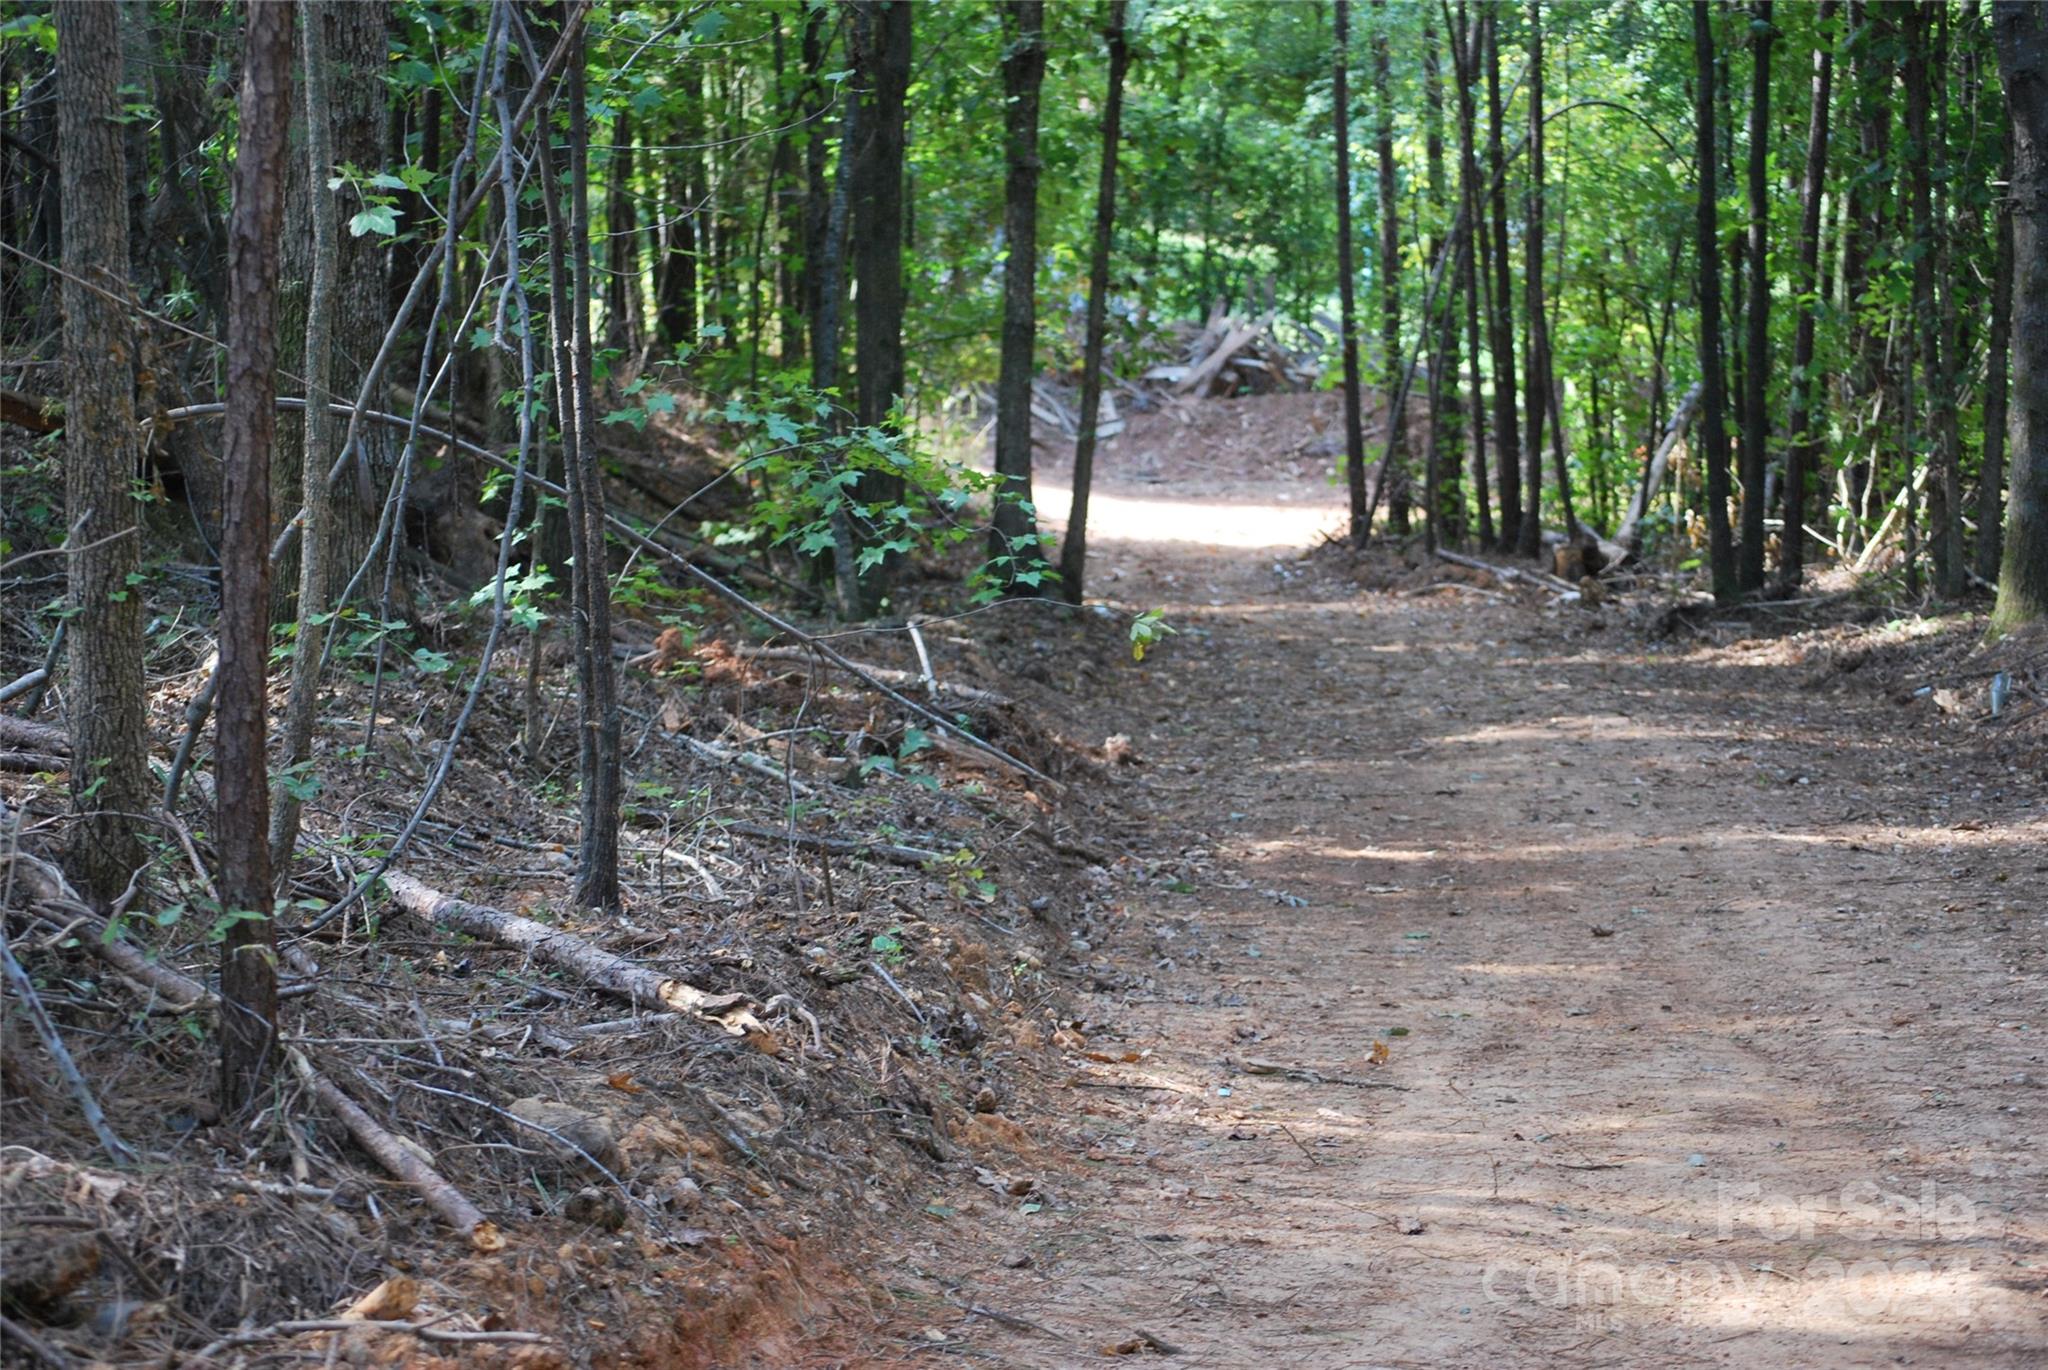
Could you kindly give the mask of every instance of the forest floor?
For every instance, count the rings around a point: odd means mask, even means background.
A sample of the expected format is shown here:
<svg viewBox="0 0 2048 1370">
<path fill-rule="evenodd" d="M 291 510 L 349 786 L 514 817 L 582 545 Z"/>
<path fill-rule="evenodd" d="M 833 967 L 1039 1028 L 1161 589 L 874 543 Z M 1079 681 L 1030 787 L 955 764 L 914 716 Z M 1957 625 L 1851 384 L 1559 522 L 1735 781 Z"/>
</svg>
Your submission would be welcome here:
<svg viewBox="0 0 2048 1370">
<path fill-rule="evenodd" d="M 1078 998 L 1091 1035 L 1042 1093 L 1041 1179 L 1029 1202 L 974 1192 L 907 1235 L 879 1277 L 899 1298 L 875 1357 L 1054 1367 L 1129 1354 L 1181 1365 L 2039 1365 L 2048 1339 L 2048 892 L 2048 780 L 2039 743 L 1982 727 L 1957 689 L 1976 628 L 1951 620 L 1946 657 L 1901 625 L 1792 633 L 1722 623 L 1681 643 L 1651 638 L 1621 612 L 1515 596 L 1445 565 L 1365 563 L 1313 543 L 1342 501 L 1266 410 L 1307 399 L 1202 405 L 1202 424 L 1247 435 L 1236 453 L 1152 415 L 1110 453 L 1093 507 L 1094 592 L 1162 609 L 1181 632 L 1095 706 L 1146 762 L 1124 802 L 1148 818 L 1159 863 L 1102 944 L 1075 949 L 1101 991 Z M 1910 673 L 1862 670 L 1891 641 Z M 1039 492 L 1049 514 L 1065 508 L 1055 473 Z"/>
</svg>

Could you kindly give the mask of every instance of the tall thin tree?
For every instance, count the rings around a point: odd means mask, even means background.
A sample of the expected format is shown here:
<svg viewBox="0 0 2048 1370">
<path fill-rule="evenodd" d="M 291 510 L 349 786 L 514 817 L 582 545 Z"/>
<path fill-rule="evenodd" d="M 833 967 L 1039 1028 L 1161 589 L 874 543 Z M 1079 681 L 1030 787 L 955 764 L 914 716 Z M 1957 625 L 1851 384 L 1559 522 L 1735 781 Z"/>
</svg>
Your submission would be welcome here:
<svg viewBox="0 0 2048 1370">
<path fill-rule="evenodd" d="M 66 394 L 64 475 L 70 551 L 66 555 L 69 673 L 66 703 L 72 746 L 71 795 L 78 822 L 69 847 L 73 870 L 86 896 L 103 907 L 118 897 L 144 859 L 134 817 L 150 808 L 144 704 L 143 604 L 135 590 L 140 568 L 138 506 L 131 494 L 142 454 L 135 412 L 133 334 L 123 309 L 130 252 L 128 215 L 122 198 L 128 181 L 123 142 L 121 8 L 94 0 L 62 0 L 56 7 L 57 134 L 61 145 L 62 291 Z"/>
<path fill-rule="evenodd" d="M 1758 0 L 1749 26 L 1752 70 L 1747 171 L 1749 212 L 1746 241 L 1746 302 L 1743 311 L 1748 336 L 1744 351 L 1741 462 L 1741 524 L 1737 568 L 1738 589 L 1748 594 L 1762 588 L 1765 572 L 1765 529 L 1769 426 L 1768 401 L 1770 333 L 1769 318 L 1771 279 L 1768 256 L 1769 197 L 1770 79 L 1771 52 L 1775 38 L 1772 0 Z"/>
<path fill-rule="evenodd" d="M 1385 0 L 1373 0 L 1375 11 L 1372 44 L 1379 224 L 1375 255 L 1381 310 L 1380 386 L 1391 440 L 1390 454 L 1380 468 L 1388 490 L 1374 493 L 1374 503 L 1382 492 L 1387 496 L 1390 529 L 1397 535 L 1407 534 L 1409 508 L 1406 406 L 1394 407 L 1401 381 L 1401 260 L 1392 92 L 1390 28 L 1392 22 Z"/>
<path fill-rule="evenodd" d="M 1334 14 L 1332 114 L 1335 145 L 1337 260 L 1343 380 L 1345 471 L 1349 499 L 1350 537 L 1353 545 L 1362 546 L 1370 534 L 1361 407 L 1359 350 L 1350 158 L 1350 103 L 1348 77 L 1350 0 L 1334 0 Z"/>
<path fill-rule="evenodd" d="M 990 558 L 1005 569 L 999 577 L 1011 593 L 1034 593 L 1042 576 L 1027 566 L 1039 556 L 1039 538 L 1032 501 L 1031 386 L 1035 371 L 1037 230 L 1037 192 L 1041 165 L 1039 153 L 1040 93 L 1047 65 L 1044 0 L 1003 0 L 1005 48 L 1001 63 L 1006 99 L 1004 116 L 1006 172 L 1004 230 L 1005 262 L 994 460 L 998 497 L 990 539 Z"/>
<path fill-rule="evenodd" d="M 1128 0 L 1109 0 L 1104 35 L 1109 61 L 1107 91 L 1102 115 L 1101 152 L 1093 233 L 1085 331 L 1079 426 L 1076 439 L 1070 513 L 1060 555 L 1060 591 L 1067 601 L 1078 605 L 1083 597 L 1088 506 L 1099 427 L 1111 255 L 1114 241 L 1116 188 L 1125 81 L 1130 61 L 1127 27 Z"/>
<path fill-rule="evenodd" d="M 906 298 L 903 267 L 905 206 L 904 191 L 907 92 L 912 70 L 912 8 L 910 0 L 861 0 L 854 12 L 856 63 L 863 91 L 850 194 L 853 234 L 856 400 L 854 418 L 860 426 L 884 426 L 907 388 L 903 328 Z M 901 480 L 868 472 L 853 493 L 862 502 L 892 502 L 901 496 Z M 874 609 L 895 563 L 886 560 L 861 584 L 860 612 Z"/>
<path fill-rule="evenodd" d="M 1500 541 L 1503 546 L 1518 540 L 1524 517 L 1516 387 L 1512 277 L 1509 246 L 1504 138 L 1504 110 L 1500 73 L 1498 6 L 1488 5 L 1483 20 L 1488 106 L 1487 166 L 1489 171 L 1493 278 L 1490 324 L 1496 463 L 1500 492 Z M 1540 492 L 1532 490 L 1529 497 L 1534 500 Z"/>
<path fill-rule="evenodd" d="M 256 0 L 248 6 L 229 240 L 230 304 L 223 464 L 225 500 L 221 556 L 220 657 L 216 711 L 217 879 L 227 927 L 222 949 L 220 1025 L 223 1111 L 237 1114 L 261 1097 L 274 1065 L 277 1000 L 276 948 L 268 839 L 267 680 L 269 625 L 270 459 L 275 427 L 276 316 L 287 131 L 290 122 L 293 7 L 290 0 Z"/>
<path fill-rule="evenodd" d="M 1543 54 L 1540 0 L 1529 0 L 1527 22 L 1529 128 L 1524 243 L 1525 336 L 1528 342 L 1524 373 L 1524 448 L 1522 456 L 1525 499 L 1516 545 L 1517 552 L 1526 557 L 1541 556 L 1542 436 L 1550 399 L 1541 331 L 1544 323 L 1543 284 L 1544 218 L 1545 200 Z"/>
<path fill-rule="evenodd" d="M 1794 293 L 1797 304 L 1787 467 L 1785 481 L 1785 515 L 1780 554 L 1780 583 L 1787 588 L 1797 587 L 1803 576 L 1807 487 L 1819 465 L 1823 447 L 1817 403 L 1818 379 L 1814 374 L 1822 199 L 1826 192 L 1833 49 L 1831 27 L 1837 0 L 1822 0 L 1815 14 L 1816 35 L 1801 200 L 1801 214 Z"/>
<path fill-rule="evenodd" d="M 2006 522 L 1993 629 L 2008 630 L 2048 617 L 2048 8 L 2025 0 L 1995 0 L 1993 19 L 2012 138 L 2011 210 L 2014 260 L 2012 295 L 2013 379 L 2008 435 L 2010 472 Z"/>
<path fill-rule="evenodd" d="M 1710 571 L 1716 602 L 1731 603 L 1739 597 L 1728 511 L 1730 492 L 1726 422 L 1727 395 L 1723 363 L 1717 181 L 1716 56 L 1710 0 L 1693 0 L 1693 31 L 1695 55 L 1696 179 L 1696 245 L 1699 365 L 1701 374 L 1700 431 L 1707 473 L 1707 510 Z"/>
</svg>

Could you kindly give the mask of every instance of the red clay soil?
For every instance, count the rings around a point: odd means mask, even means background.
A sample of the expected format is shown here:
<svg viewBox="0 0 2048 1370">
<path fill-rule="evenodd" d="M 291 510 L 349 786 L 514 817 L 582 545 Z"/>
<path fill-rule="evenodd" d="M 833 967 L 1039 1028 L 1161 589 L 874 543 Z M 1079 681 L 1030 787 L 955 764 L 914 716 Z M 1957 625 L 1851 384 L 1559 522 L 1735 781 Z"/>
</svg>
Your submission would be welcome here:
<svg viewBox="0 0 2048 1370">
<path fill-rule="evenodd" d="M 1303 544 L 1340 498 L 1279 431 L 1232 471 L 1137 463 L 1131 438 L 1112 450 L 1094 532 L 1099 593 L 1163 609 L 1180 630 L 1105 706 L 1147 762 L 1127 799 L 1154 820 L 1154 869 L 1105 944 L 1077 949 L 1095 1031 L 1066 1052 L 1043 1132 L 1049 1167 L 1025 1200 L 980 1189 L 909 1234 L 882 1277 L 902 1298 L 871 1359 L 1055 1367 L 1126 1355 L 1197 1366 L 2048 1365 L 2048 923 L 2048 785 L 1876 693 L 1813 685 L 1785 651 L 1752 645 L 1659 647 L 1581 607 L 1446 585 L 1425 569 L 1398 592 L 1362 592 L 1337 557 L 1303 557 Z"/>
</svg>

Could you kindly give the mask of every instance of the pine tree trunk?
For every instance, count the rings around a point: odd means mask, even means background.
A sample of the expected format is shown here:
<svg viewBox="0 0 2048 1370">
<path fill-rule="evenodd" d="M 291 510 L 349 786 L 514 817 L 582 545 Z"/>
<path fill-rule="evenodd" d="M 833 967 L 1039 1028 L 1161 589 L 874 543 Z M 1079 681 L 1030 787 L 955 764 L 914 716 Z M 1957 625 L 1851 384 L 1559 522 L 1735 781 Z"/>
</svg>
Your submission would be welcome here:
<svg viewBox="0 0 2048 1370">
<path fill-rule="evenodd" d="M 1825 193 L 1833 52 L 1831 26 L 1836 0 L 1821 0 L 1816 17 L 1817 32 L 1801 199 L 1801 222 L 1794 289 L 1798 307 L 1793 359 L 1790 440 L 1786 477 L 1785 524 L 1781 537 L 1780 584 L 1788 591 L 1798 586 L 1803 576 L 1807 490 L 1824 449 L 1817 406 L 1817 378 L 1813 375 L 1816 340 L 1815 300 L 1820 289 L 1819 268 L 1822 199 Z"/>
<path fill-rule="evenodd" d="M 1710 570 L 1716 602 L 1732 603 L 1739 597 L 1728 513 L 1730 490 L 1726 425 L 1727 400 L 1723 367 L 1721 327 L 1721 295 L 1716 168 L 1719 153 L 1716 134 L 1716 63 L 1709 0 L 1694 0 L 1693 12 L 1696 65 L 1697 176 L 1696 201 L 1696 244 L 1699 323 L 1698 350 L 1701 376 L 1700 429 L 1706 467 Z"/>
<path fill-rule="evenodd" d="M 1011 593 L 1032 593 L 1036 587 L 1016 580 L 1020 568 L 1041 556 L 1033 510 L 1030 390 L 1035 369 L 1037 225 L 1037 189 L 1041 166 L 1039 154 L 1039 97 L 1046 66 L 1043 0 L 1003 0 L 1006 50 L 1002 62 L 1005 92 L 1006 176 L 1004 234 L 1006 252 L 995 439 L 995 472 L 1000 481 L 990 544 L 990 559 L 1002 563 L 997 577 Z"/>
<path fill-rule="evenodd" d="M 1999 576 L 2005 496 L 2011 325 L 2015 273 L 2012 202 L 2010 195 L 1999 198 L 1995 208 L 1995 240 L 1991 308 L 1983 403 L 1983 446 L 1979 477 L 1975 573 L 1985 583 L 1995 585 Z M 2007 134 L 2002 179 L 2010 186 L 2013 167 L 2011 132 Z"/>
<path fill-rule="evenodd" d="M 1336 173 L 1337 255 L 1343 378 L 1345 472 L 1349 499 L 1350 537 L 1354 546 L 1363 546 L 1370 534 L 1361 407 L 1360 374 L 1350 159 L 1350 106 L 1348 74 L 1350 0 L 1334 0 L 1333 112 Z"/>
<path fill-rule="evenodd" d="M 1512 282 L 1509 248 L 1505 162 L 1503 143 L 1504 115 L 1500 77 L 1497 11 L 1489 6 L 1484 18 L 1489 117 L 1487 158 L 1490 175 L 1491 241 L 1493 272 L 1490 318 L 1496 469 L 1500 490 L 1500 544 L 1518 539 L 1523 517 L 1520 440 L 1517 415 Z"/>
<path fill-rule="evenodd" d="M 1375 248 L 1381 307 L 1381 356 L 1379 369 L 1382 404 L 1391 437 L 1390 455 L 1382 464 L 1391 529 L 1398 537 L 1407 535 L 1409 519 L 1408 461 L 1405 402 L 1397 411 L 1394 407 L 1400 385 L 1401 327 L 1399 212 L 1394 149 L 1389 28 L 1391 21 L 1385 0 L 1374 0 L 1375 18 L 1372 41 L 1378 198 L 1380 233 Z"/>
<path fill-rule="evenodd" d="M 248 5 L 229 249 L 230 302 L 224 447 L 225 511 L 221 551 L 220 653 L 216 707 L 217 879 L 228 927 L 222 947 L 220 1023 L 223 1113 L 237 1114 L 262 1099 L 274 1065 L 277 1001 L 276 946 L 268 840 L 267 683 L 269 634 L 270 450 L 276 426 L 277 289 L 291 83 L 293 7 L 288 0 L 265 0 Z"/>
<path fill-rule="evenodd" d="M 1473 459 L 1473 526 L 1478 529 L 1480 547 L 1493 547 L 1493 511 L 1487 490 L 1487 421 L 1479 377 L 1479 316 L 1481 281 L 1488 280 L 1493 260 L 1489 254 L 1489 237 L 1479 197 L 1479 163 L 1473 154 L 1475 139 L 1475 110 L 1473 106 L 1473 84 L 1479 80 L 1479 46 L 1483 40 L 1480 26 L 1469 21 L 1463 0 L 1458 0 L 1458 15 L 1452 29 L 1452 54 L 1458 75 L 1458 195 L 1471 248 L 1464 255 L 1464 350 L 1470 373 L 1470 403 L 1467 410 L 1474 427 L 1465 437 Z"/>
<path fill-rule="evenodd" d="M 1070 603 L 1081 604 L 1084 591 L 1088 503 L 1098 431 L 1111 252 L 1114 240 L 1117 167 L 1121 135 L 1124 84 L 1131 57 L 1126 34 L 1127 0 L 1109 0 L 1105 34 L 1109 58 L 1108 86 L 1102 121 L 1101 147 L 1085 330 L 1079 428 L 1076 440 L 1070 511 L 1060 559 L 1060 594 Z M 1356 386 L 1346 396 L 1355 414 Z M 1340 249 L 1340 271 L 1348 253 Z M 1352 378 L 1355 382 L 1355 353 Z"/>
<path fill-rule="evenodd" d="M 2009 431 L 2010 482 L 1997 602 L 1992 619 L 1993 630 L 2008 630 L 2048 617 L 2048 10 L 2025 0 L 1997 0 L 1993 13 L 2012 136 L 2011 210 L 2013 238 L 2012 389 Z"/>
<path fill-rule="evenodd" d="M 859 75 L 864 88 L 850 192 L 852 206 L 855 334 L 856 424 L 883 427 L 907 388 L 903 330 L 906 295 L 903 267 L 906 100 L 912 69 L 913 16 L 910 0 L 862 0 L 855 10 Z M 870 471 L 851 493 L 859 502 L 892 504 L 901 499 L 903 486 L 899 477 Z M 861 580 L 859 612 L 864 618 L 878 606 L 900 559 L 892 555 Z"/>
<path fill-rule="evenodd" d="M 1748 338 L 1744 351 L 1741 463 L 1741 531 L 1737 569 L 1737 587 L 1746 594 L 1763 588 L 1765 569 L 1765 519 L 1767 511 L 1769 336 L 1770 273 L 1768 267 L 1768 165 L 1770 122 L 1770 52 L 1776 34 L 1772 24 L 1772 0 L 1758 0 L 1750 28 L 1752 75 L 1747 169 L 1749 216 L 1745 251 L 1747 296 L 1744 312 Z"/>
<path fill-rule="evenodd" d="M 121 198 L 127 175 L 122 139 L 120 9 L 91 0 L 65 0 L 54 8 L 58 32 L 57 87 L 64 268 L 71 278 L 62 283 L 66 396 L 64 461 L 68 536 L 69 681 L 66 698 L 72 744 L 71 796 L 80 820 L 71 839 L 71 866 L 81 891 L 101 908 L 118 897 L 145 858 L 133 817 L 153 808 L 147 769 L 138 506 L 132 495 L 142 453 L 135 413 L 133 334 L 124 308 L 81 282 L 127 296 L 128 220 Z"/>
<path fill-rule="evenodd" d="M 1523 557 L 1540 558 L 1542 552 L 1541 529 L 1542 441 L 1545 416 L 1549 408 L 1547 368 L 1543 350 L 1543 250 L 1544 242 L 1543 59 L 1540 0 L 1531 0 L 1528 17 L 1529 142 L 1524 241 L 1525 328 L 1528 346 L 1524 378 L 1524 424 L 1523 476 L 1526 488 L 1516 549 Z"/>
</svg>

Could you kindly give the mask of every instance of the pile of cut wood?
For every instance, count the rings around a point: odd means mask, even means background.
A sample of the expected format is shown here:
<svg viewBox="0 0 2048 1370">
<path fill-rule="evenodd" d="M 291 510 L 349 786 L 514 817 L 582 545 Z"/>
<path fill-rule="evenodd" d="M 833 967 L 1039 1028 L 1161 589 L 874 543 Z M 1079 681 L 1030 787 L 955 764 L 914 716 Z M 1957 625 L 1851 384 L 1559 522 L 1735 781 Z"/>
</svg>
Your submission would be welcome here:
<svg viewBox="0 0 2048 1370">
<path fill-rule="evenodd" d="M 1116 359 L 1110 359 L 1098 411 L 1098 438 L 1105 440 L 1122 431 L 1126 413 L 1152 411 L 1175 399 L 1311 391 L 1321 375 L 1338 326 L 1320 314 L 1313 325 L 1283 318 L 1274 309 L 1248 315 L 1233 314 L 1219 301 L 1205 322 L 1183 321 L 1164 326 L 1153 336 L 1163 352 L 1179 360 L 1157 362 L 1135 377 L 1118 376 Z M 1033 383 L 1032 408 L 1035 419 L 1071 438 L 1079 428 L 1079 378 L 1043 376 Z"/>
<path fill-rule="evenodd" d="M 1274 310 L 1252 317 L 1231 316 L 1220 302 L 1200 326 L 1189 322 L 1170 326 L 1167 334 L 1181 345 L 1182 361 L 1152 366 L 1142 378 L 1175 394 L 1208 397 L 1232 395 L 1242 392 L 1265 393 L 1311 390 L 1320 374 L 1327 338 L 1315 327 L 1281 319 Z M 1282 342 L 1282 334 L 1292 335 L 1293 343 Z"/>
</svg>

